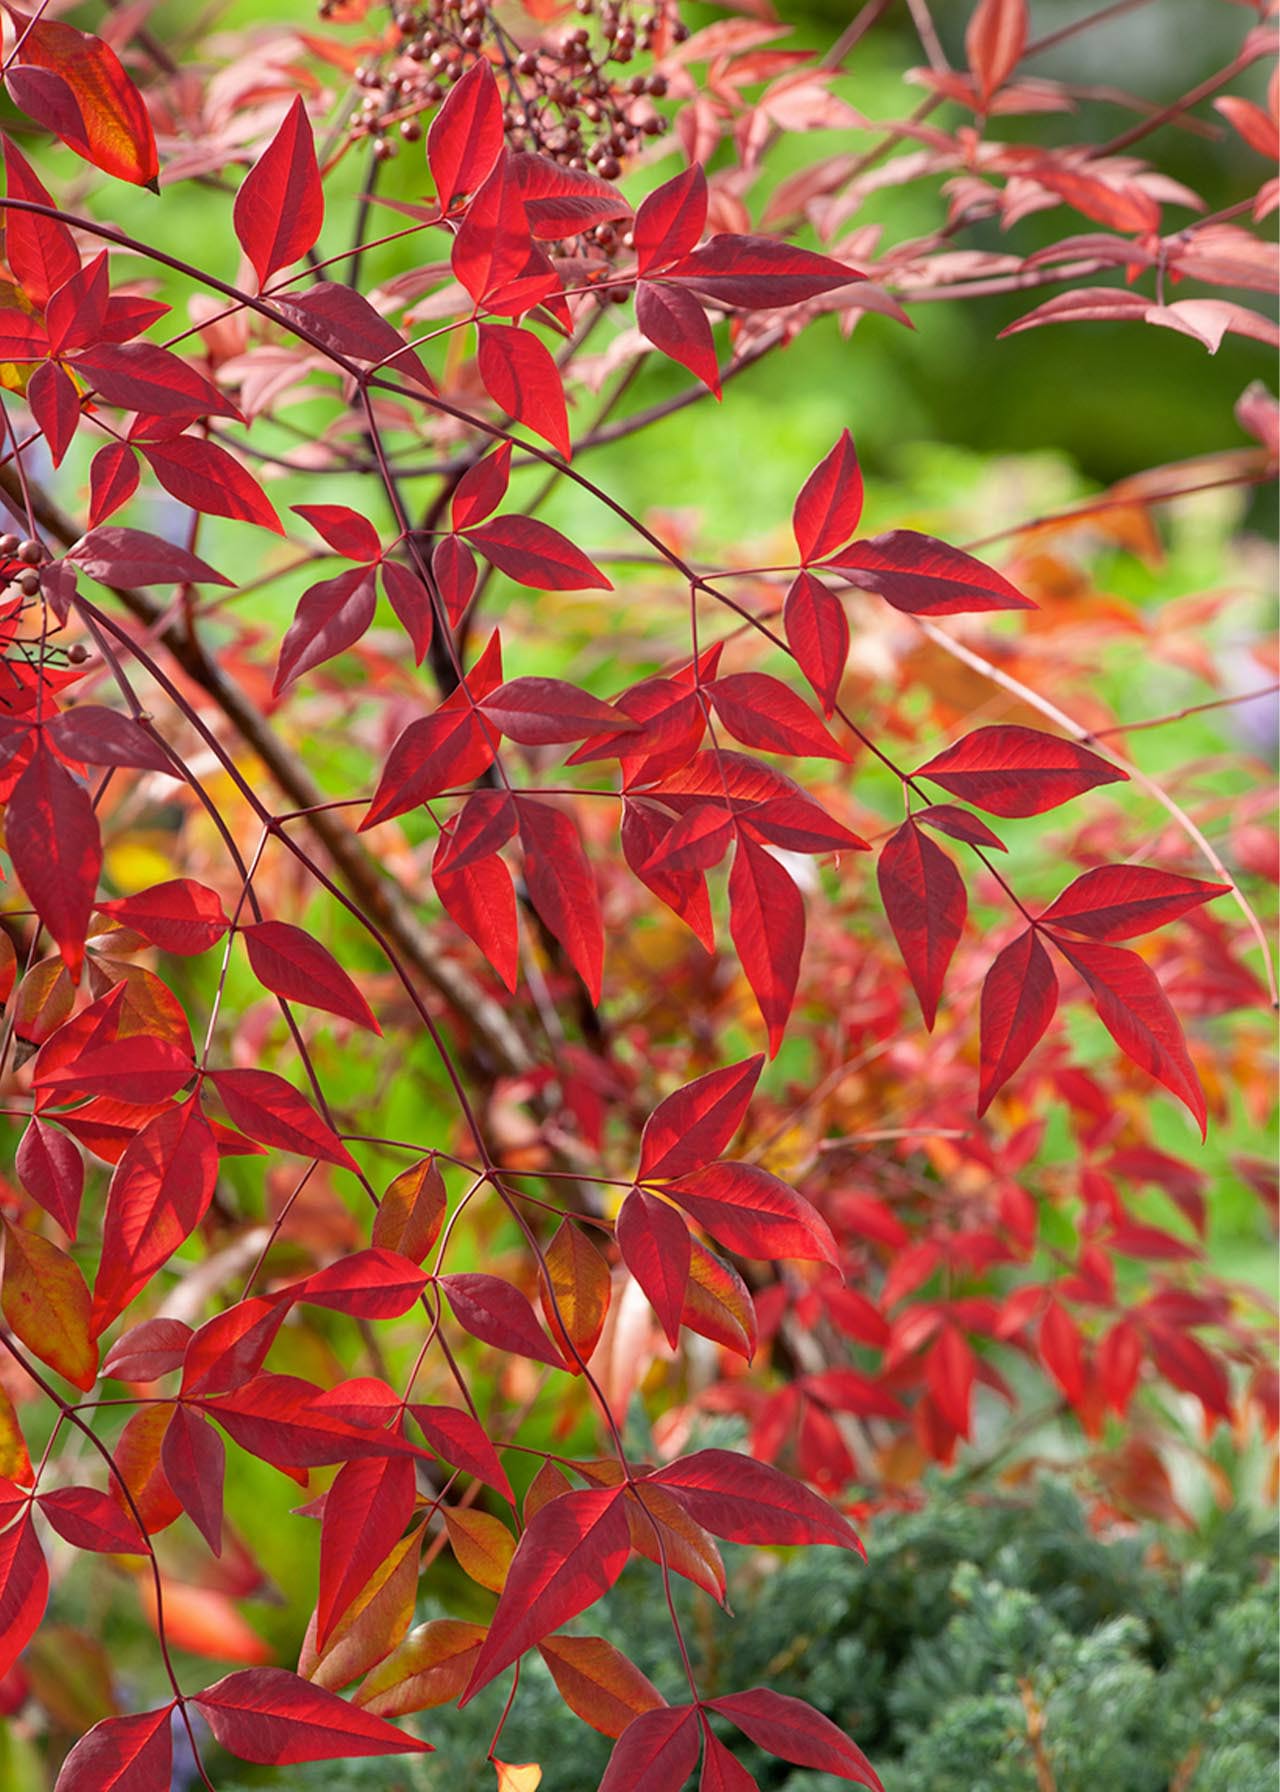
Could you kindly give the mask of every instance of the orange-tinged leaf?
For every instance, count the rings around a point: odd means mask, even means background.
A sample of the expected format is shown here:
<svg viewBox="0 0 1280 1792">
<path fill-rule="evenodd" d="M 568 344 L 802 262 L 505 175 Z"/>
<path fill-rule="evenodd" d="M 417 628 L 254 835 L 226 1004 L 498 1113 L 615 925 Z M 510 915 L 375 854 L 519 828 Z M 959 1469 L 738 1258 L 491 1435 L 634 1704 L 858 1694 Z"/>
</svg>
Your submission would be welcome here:
<svg viewBox="0 0 1280 1792">
<path fill-rule="evenodd" d="M 4 1313 L 14 1333 L 35 1355 L 85 1392 L 94 1385 L 98 1364 L 98 1347 L 90 1333 L 91 1296 L 78 1265 L 66 1253 L 40 1235 L 15 1226 L 7 1218 L 3 1221 L 5 1245 L 2 1298 Z"/>
<path fill-rule="evenodd" d="M 38 73 L 18 85 L 10 78 L 10 95 L 24 112 L 52 130 L 74 150 L 102 172 L 133 184 L 154 186 L 159 169 L 156 145 L 145 101 L 111 47 L 98 38 L 61 22 L 40 18 L 27 30 L 27 16 L 10 9 L 10 16 L 21 37 L 20 61 L 10 75 L 33 68 Z"/>
<path fill-rule="evenodd" d="M 298 1667 L 313 1683 L 335 1691 L 378 1665 L 402 1642 L 412 1621 L 418 1589 L 421 1549 L 425 1526 L 421 1524 L 395 1544 L 335 1626 L 320 1658 L 314 1661 L 314 1625 L 309 1629 Z"/>
<path fill-rule="evenodd" d="M 383 1717 L 398 1717 L 453 1702 L 465 1687 L 487 1632 L 484 1626 L 451 1619 L 439 1619 L 418 1627 L 368 1675 L 354 1696 L 355 1704 Z"/>
<path fill-rule="evenodd" d="M 660 1693 L 636 1666 L 610 1642 L 599 1637 L 555 1636 L 538 1645 L 540 1651 L 566 1703 L 578 1717 L 602 1733 L 617 1738 L 636 1715 L 667 1703 Z"/>
<path fill-rule="evenodd" d="M 540 1282 L 541 1303 L 549 1332 L 564 1354 L 566 1367 L 579 1374 L 598 1342 L 610 1304 L 611 1282 L 609 1267 L 582 1228 L 567 1219 L 563 1221 L 544 1253 L 544 1274 Z"/>
<path fill-rule="evenodd" d="M 372 1226 L 372 1244 L 394 1251 L 416 1263 L 422 1262 L 439 1237 L 447 1206 L 446 1190 L 434 1154 L 430 1154 L 395 1177 L 387 1187 Z"/>
<path fill-rule="evenodd" d="M 512 1764 L 490 1757 L 496 1771 L 498 1792 L 536 1792 L 542 1781 L 542 1767 L 536 1763 Z"/>
<path fill-rule="evenodd" d="M 480 1585 L 491 1591 L 501 1593 L 516 1549 L 515 1540 L 507 1526 L 494 1516 L 468 1508 L 445 1509 L 443 1514 L 454 1555 L 465 1572 Z"/>
</svg>

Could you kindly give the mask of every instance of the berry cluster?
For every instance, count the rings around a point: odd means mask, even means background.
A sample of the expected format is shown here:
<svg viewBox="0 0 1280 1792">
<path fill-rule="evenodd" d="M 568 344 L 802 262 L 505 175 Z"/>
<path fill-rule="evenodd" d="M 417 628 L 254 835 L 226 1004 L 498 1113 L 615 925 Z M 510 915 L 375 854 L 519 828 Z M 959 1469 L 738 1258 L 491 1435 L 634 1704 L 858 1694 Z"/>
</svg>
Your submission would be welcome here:
<svg viewBox="0 0 1280 1792">
<path fill-rule="evenodd" d="M 350 115 L 351 129 L 373 140 L 375 156 L 385 161 L 395 154 L 397 140 L 416 141 L 422 134 L 420 114 L 432 110 L 477 59 L 488 60 L 505 87 L 508 139 L 513 150 L 533 150 L 566 167 L 614 180 L 645 138 L 661 135 L 669 125 L 653 104 L 668 91 L 662 73 L 620 74 L 639 52 L 661 52 L 689 36 L 668 0 L 642 11 L 627 0 L 576 0 L 575 13 L 594 25 L 577 24 L 528 44 L 519 42 L 497 16 L 491 0 L 428 0 L 420 7 L 394 6 L 392 22 L 399 46 L 382 62 L 363 64 L 354 75 L 364 97 Z M 333 11 L 338 0 L 319 0 L 322 19 Z"/>
</svg>

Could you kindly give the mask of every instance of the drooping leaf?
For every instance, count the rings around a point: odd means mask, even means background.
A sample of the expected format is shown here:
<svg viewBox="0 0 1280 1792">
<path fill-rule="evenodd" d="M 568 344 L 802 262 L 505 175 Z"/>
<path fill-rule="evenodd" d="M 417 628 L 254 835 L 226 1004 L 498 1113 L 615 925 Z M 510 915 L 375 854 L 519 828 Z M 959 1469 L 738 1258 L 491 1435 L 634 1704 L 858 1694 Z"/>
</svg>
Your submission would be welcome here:
<svg viewBox="0 0 1280 1792">
<path fill-rule="evenodd" d="M 681 1792 L 698 1759 L 699 1728 L 695 1706 L 654 1708 L 634 1718 L 616 1742 L 598 1792 Z"/>
<path fill-rule="evenodd" d="M 398 1541 L 414 1509 L 415 1479 L 412 1459 L 403 1455 L 344 1462 L 326 1494 L 322 1519 L 318 1599 L 315 1624 L 316 1646 L 323 1652 L 335 1626 Z"/>
<path fill-rule="evenodd" d="M 566 1635 L 547 1638 L 538 1647 L 564 1700 L 575 1714 L 597 1731 L 618 1738 L 635 1716 L 666 1704 L 659 1692 L 641 1671 L 611 1643 L 600 1637 Z"/>
<path fill-rule="evenodd" d="M 740 833 L 729 878 L 730 932 L 745 974 L 751 986 L 767 1028 L 769 1056 L 777 1056 L 794 1000 L 805 936 L 804 904 L 794 881 L 766 849 Z"/>
<path fill-rule="evenodd" d="M 514 1505 L 515 1496 L 496 1450 L 480 1422 L 465 1410 L 450 1406 L 412 1402 L 409 1409 L 430 1448 L 444 1460 L 481 1480 Z"/>
<path fill-rule="evenodd" d="M 47 1604 L 49 1591 L 48 1566 L 35 1531 L 29 1509 L 18 1522 L 0 1535 L 0 1675 L 6 1675 L 39 1626 Z"/>
<path fill-rule="evenodd" d="M 145 442 L 139 446 L 161 486 L 180 502 L 202 513 L 250 522 L 281 535 L 285 531 L 277 513 L 256 479 L 232 454 L 215 442 L 183 434 L 160 442 Z"/>
<path fill-rule="evenodd" d="M 593 873 L 576 826 L 568 813 L 544 801 L 522 796 L 518 802 L 519 828 L 529 898 L 551 934 L 562 943 L 572 965 L 585 984 L 594 1003 L 601 998 L 604 950 L 603 924 Z"/>
<path fill-rule="evenodd" d="M 10 95 L 21 110 L 49 129 L 101 172 L 133 184 L 154 186 L 158 171 L 156 143 L 145 101 L 109 44 L 64 22 L 13 13 L 20 40 L 19 60 L 6 73 Z"/>
<path fill-rule="evenodd" d="M 1107 945 L 1055 938 L 1055 944 L 1086 982 L 1101 1020 L 1115 1041 L 1132 1060 L 1166 1086 L 1188 1107 L 1204 1136 L 1207 1130 L 1207 1106 L 1204 1092 L 1189 1054 L 1178 1018 L 1152 969 L 1133 951 Z"/>
<path fill-rule="evenodd" d="M 711 324 L 697 299 L 682 287 L 660 281 L 639 280 L 636 291 L 636 322 L 643 336 L 665 355 L 687 369 L 719 399 L 722 395 L 719 363 Z"/>
<path fill-rule="evenodd" d="M 274 1072 L 246 1069 L 229 1069 L 209 1074 L 235 1125 L 260 1143 L 353 1170 L 357 1167 L 349 1152 L 304 1096 Z"/>
<path fill-rule="evenodd" d="M 19 881 L 55 943 L 72 978 L 78 979 L 102 861 L 102 846 L 96 815 L 87 789 L 41 745 L 12 790 L 6 814 L 5 843 Z"/>
<path fill-rule="evenodd" d="M 571 1373 L 581 1373 L 581 1364 L 590 1359 L 604 1326 L 611 1299 L 610 1268 L 583 1229 L 567 1219 L 560 1225 L 543 1253 L 543 1271 L 540 1281 L 540 1299 L 547 1327 L 558 1346 Z"/>
<path fill-rule="evenodd" d="M 561 1356 L 538 1324 L 533 1309 L 523 1294 L 511 1284 L 496 1276 L 482 1273 L 463 1273 L 441 1276 L 439 1280 L 458 1321 L 471 1335 L 496 1348 L 559 1368 L 564 1366 Z"/>
<path fill-rule="evenodd" d="M 686 1299 L 690 1265 L 691 1243 L 687 1225 L 678 1212 L 646 1190 L 635 1187 L 626 1196 L 616 1222 L 617 1243 L 625 1264 L 640 1286 L 654 1310 L 673 1349 L 677 1343 Z"/>
<path fill-rule="evenodd" d="M 978 1110 L 980 1117 L 1003 1086 L 1027 1058 L 1048 1027 L 1057 1006 L 1058 986 L 1051 960 L 1033 929 L 1028 929 L 997 955 L 984 980 L 981 999 L 980 1030 L 982 1066 Z"/>
<path fill-rule="evenodd" d="M 278 921 L 265 921 L 244 925 L 240 930 L 255 975 L 266 988 L 279 995 L 338 1015 L 379 1035 L 382 1031 L 365 998 L 325 946 L 303 929 Z"/>
<path fill-rule="evenodd" d="M 963 881 L 952 859 L 909 819 L 886 840 L 877 865 L 878 884 L 886 913 L 918 999 L 927 1029 L 933 1028 L 946 971 L 963 932 L 967 911 L 967 899 Z"/>
<path fill-rule="evenodd" d="M 364 635 L 372 621 L 376 607 L 376 585 L 373 569 L 359 565 L 312 586 L 302 596 L 294 620 L 283 640 L 273 688 L 279 693 L 303 674 L 350 648 Z"/>
<path fill-rule="evenodd" d="M 783 619 L 787 643 L 822 705 L 825 714 L 830 715 L 837 701 L 850 650 L 849 624 L 842 602 L 812 572 L 802 571 L 792 583 L 784 604 Z"/>
<path fill-rule="evenodd" d="M 418 1627 L 381 1663 L 373 1669 L 355 1695 L 355 1704 L 385 1718 L 401 1716 L 454 1702 L 467 1684 L 486 1633 L 483 1626 L 450 1619 L 438 1619 Z"/>
<path fill-rule="evenodd" d="M 860 1748 L 842 1733 L 830 1720 L 803 1701 L 765 1688 L 756 1688 L 741 1693 L 726 1695 L 708 1701 L 709 1708 L 726 1717 L 758 1746 L 782 1759 L 884 1792 L 882 1783 Z"/>
<path fill-rule="evenodd" d="M 161 1463 L 166 1479 L 216 1557 L 222 1551 L 223 1486 L 225 1467 L 225 1447 L 221 1438 L 204 1416 L 180 1401 L 174 1408 L 161 1446 Z"/>
<path fill-rule="evenodd" d="M 548 349 L 526 327 L 478 324 L 478 371 L 487 394 L 502 411 L 543 438 L 568 460 L 571 456 L 571 443 L 561 375 Z"/>
<path fill-rule="evenodd" d="M 443 1513 L 451 1547 L 459 1565 L 469 1577 L 491 1592 L 502 1593 L 515 1551 L 515 1541 L 509 1528 L 492 1514 L 466 1507 L 444 1508 Z"/>
<path fill-rule="evenodd" d="M 15 1158 L 15 1171 L 24 1188 L 58 1223 L 70 1239 L 75 1240 L 84 1183 L 84 1162 L 79 1150 L 65 1134 L 34 1116 L 19 1143 Z"/>
<path fill-rule="evenodd" d="M 91 1297 L 78 1265 L 68 1254 L 41 1236 L 3 1219 L 4 1263 L 0 1303 L 12 1332 L 39 1358 L 82 1390 L 90 1390 L 96 1378 L 99 1352 L 90 1330 Z"/>
<path fill-rule="evenodd" d="M 438 1238 L 446 1213 L 447 1197 L 442 1176 L 432 1154 L 395 1177 L 388 1185 L 373 1223 L 371 1240 L 374 1245 L 396 1252 L 416 1263 L 421 1263 Z"/>
</svg>

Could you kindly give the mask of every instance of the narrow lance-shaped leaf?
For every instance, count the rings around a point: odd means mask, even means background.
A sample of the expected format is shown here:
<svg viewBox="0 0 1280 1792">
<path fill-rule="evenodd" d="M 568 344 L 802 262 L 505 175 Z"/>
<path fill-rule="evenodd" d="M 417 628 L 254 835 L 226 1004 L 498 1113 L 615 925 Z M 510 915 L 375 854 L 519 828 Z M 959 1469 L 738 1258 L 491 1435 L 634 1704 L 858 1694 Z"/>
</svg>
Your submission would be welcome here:
<svg viewBox="0 0 1280 1792">
<path fill-rule="evenodd" d="M 428 1752 L 432 1746 L 394 1728 L 390 1724 L 281 1668 L 261 1667 L 233 1673 L 192 1697 L 221 1746 L 242 1760 L 271 1765 L 297 1764 L 307 1761 Z"/>
<path fill-rule="evenodd" d="M 646 1121 L 641 1141 L 638 1179 L 677 1176 L 706 1164 L 721 1153 L 741 1126 L 765 1059 L 759 1055 L 701 1076 L 663 1100 Z"/>
<path fill-rule="evenodd" d="M 981 1073 L 978 1112 L 981 1116 L 1002 1087 L 1021 1066 L 1049 1026 L 1057 1006 L 1058 984 L 1049 955 L 1034 930 L 1029 928 L 998 954 L 983 982 L 980 1011 Z"/>
<path fill-rule="evenodd" d="M 967 910 L 967 899 L 963 880 L 950 858 L 909 819 L 885 842 L 876 869 L 883 905 L 920 1004 L 926 1027 L 932 1030 L 948 964 L 963 933 Z"/>
<path fill-rule="evenodd" d="M 311 127 L 301 95 L 296 97 L 271 142 L 241 183 L 232 213 L 236 235 L 263 287 L 274 272 L 295 262 L 315 245 L 323 222 L 324 202 Z"/>
<path fill-rule="evenodd" d="M 1116 865 L 1095 868 L 1076 878 L 1039 918 L 1060 928 L 1100 941 L 1113 941 L 1132 937 L 1155 929 L 1219 895 L 1229 893 L 1231 885 L 1206 882 L 1141 865 Z"/>
<path fill-rule="evenodd" d="M 324 946 L 305 930 L 280 921 L 263 921 L 240 928 L 255 976 L 271 992 L 335 1014 L 380 1035 L 380 1026 L 354 982 Z"/>
<path fill-rule="evenodd" d="M 1128 779 L 1126 773 L 1076 742 L 1029 727 L 1006 724 L 977 729 L 921 767 L 916 776 L 925 777 L 989 813 L 1013 817 L 1031 816 L 1050 810 L 1097 786 Z"/>
</svg>

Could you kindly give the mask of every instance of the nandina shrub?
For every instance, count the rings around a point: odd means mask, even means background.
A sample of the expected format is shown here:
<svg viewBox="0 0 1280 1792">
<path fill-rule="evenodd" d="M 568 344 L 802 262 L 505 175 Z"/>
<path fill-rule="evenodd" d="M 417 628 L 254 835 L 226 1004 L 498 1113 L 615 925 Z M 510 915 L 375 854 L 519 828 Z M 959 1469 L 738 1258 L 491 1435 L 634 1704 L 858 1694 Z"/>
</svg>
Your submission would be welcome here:
<svg viewBox="0 0 1280 1792">
<path fill-rule="evenodd" d="M 321 19 L 208 42 L 156 36 L 132 8 L 83 26 L 7 7 L 3 346 L 4 694 L 6 1097 L 15 1155 L 5 1191 L 0 1472 L 0 1658 L 8 1711 L 48 1734 L 62 1792 L 169 1786 L 175 1728 L 208 1786 L 221 1750 L 266 1765 L 427 1750 L 408 1717 L 502 1681 L 511 1693 L 488 1750 L 503 1792 L 536 1787 L 541 1766 L 509 1763 L 522 1657 L 539 1650 L 573 1714 L 617 1741 L 601 1786 L 675 1792 L 700 1765 L 703 1792 L 754 1785 L 731 1738 L 803 1767 L 878 1786 L 858 1742 L 772 1686 L 708 1690 L 684 1647 L 672 1576 L 724 1601 L 719 1542 L 858 1548 L 850 1496 L 892 1496 L 975 1436 L 999 1457 L 1037 1449 L 1043 1413 L 1078 1428 L 1077 1471 L 1112 1508 L 1176 1511 L 1168 1460 L 1198 1450 L 1194 1426 L 1275 1429 L 1275 1374 L 1250 1296 L 1203 1264 L 1208 1191 L 1194 1148 L 1234 1092 L 1264 1121 L 1272 967 L 1258 902 L 1275 865 L 1259 771 L 1154 779 L 1135 735 L 1233 703 L 1208 630 L 1229 593 L 1141 612 L 1090 582 L 1099 541 L 1159 567 L 1159 508 L 1272 476 L 1280 433 L 1265 389 L 1243 394 L 1240 445 L 959 546 L 869 504 L 851 429 L 817 442 L 789 517 L 759 518 L 759 542 L 715 543 L 684 507 L 652 512 L 591 472 L 594 453 L 713 398 L 816 325 L 900 327 L 929 302 L 1039 293 L 1004 332 L 1101 320 L 1163 330 L 1184 356 L 1278 336 L 1249 294 L 1271 290 L 1273 180 L 1203 213 L 1195 192 L 1129 151 L 1174 121 L 1237 134 L 1264 169 L 1276 113 L 1249 93 L 1274 34 L 1243 17 L 1239 53 L 1188 94 L 1131 105 L 1137 121 L 1097 144 L 1081 139 L 1051 53 L 1125 7 L 1037 36 L 1023 0 L 981 0 L 951 52 L 916 4 L 926 99 L 876 130 L 843 97 L 837 75 L 888 10 L 871 0 L 823 58 L 787 47 L 771 18 L 729 16 L 692 33 L 675 8 L 416 6 L 325 0 Z M 613 1643 L 578 1624 L 636 1554 L 667 1598 L 688 1690 L 670 1703 Z M 289 1667 L 243 1614 L 273 1584 L 288 1508 L 318 1544 L 309 1629 Z M 140 1700 L 115 1682 L 91 1615 L 118 1585 L 137 1587 L 167 1689 Z M 1188 667 L 1211 693 L 1163 717 L 1134 712 L 1142 681 L 1097 682 L 1099 644 Z M 878 190 L 920 181 L 932 230 L 890 242 L 860 214 Z M 814 124 L 855 143 L 776 180 L 773 152 Z M 751 1455 L 710 1442 L 719 1413 L 750 1424 Z M 423 1580 L 458 1614 L 410 1631 Z M 1270 1166 L 1242 1159 L 1238 1175 L 1273 1195 Z M 653 361 L 678 383 L 637 404 Z M 88 1665 L 70 1700 L 58 1653 Z M 573 490 L 565 529 L 536 514 Z"/>
</svg>

